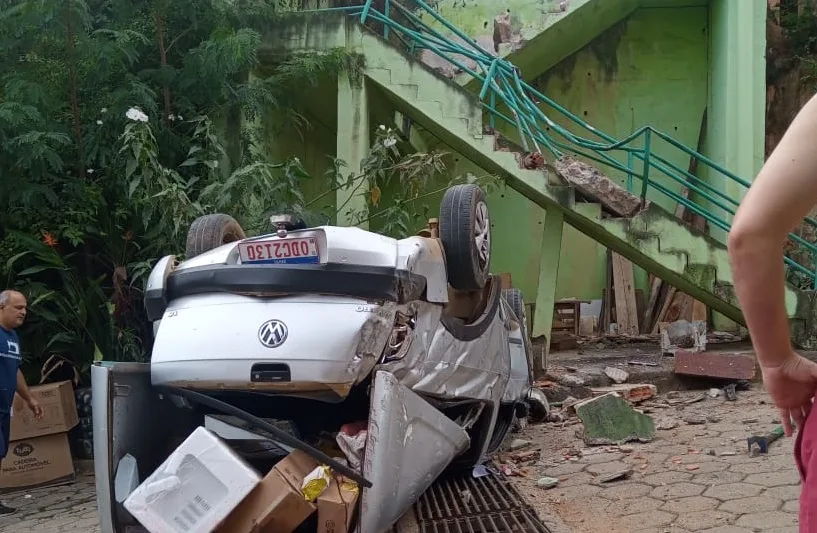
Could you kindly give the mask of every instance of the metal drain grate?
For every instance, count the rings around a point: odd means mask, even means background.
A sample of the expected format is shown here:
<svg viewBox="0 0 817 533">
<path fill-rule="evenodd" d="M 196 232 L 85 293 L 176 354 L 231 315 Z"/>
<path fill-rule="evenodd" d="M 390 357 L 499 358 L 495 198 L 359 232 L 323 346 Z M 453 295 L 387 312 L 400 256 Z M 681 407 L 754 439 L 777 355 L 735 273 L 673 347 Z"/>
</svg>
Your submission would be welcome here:
<svg viewBox="0 0 817 533">
<path fill-rule="evenodd" d="M 549 529 L 541 522 L 535 512 L 503 476 L 490 475 L 474 479 L 470 474 L 438 480 L 423 494 L 415 506 L 420 533 L 550 533 Z"/>
</svg>

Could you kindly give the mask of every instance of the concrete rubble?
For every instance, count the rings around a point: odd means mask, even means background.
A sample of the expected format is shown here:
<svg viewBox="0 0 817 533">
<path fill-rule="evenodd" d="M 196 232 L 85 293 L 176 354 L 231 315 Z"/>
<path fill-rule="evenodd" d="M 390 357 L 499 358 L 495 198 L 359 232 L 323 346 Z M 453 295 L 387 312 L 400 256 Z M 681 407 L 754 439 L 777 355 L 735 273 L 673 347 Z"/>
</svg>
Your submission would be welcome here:
<svg viewBox="0 0 817 533">
<path fill-rule="evenodd" d="M 729 531 L 796 531 L 799 489 L 799 479 L 791 455 L 793 439 L 772 439 L 764 455 L 756 443 L 750 452 L 746 439 L 774 434 L 776 421 L 775 410 L 759 385 L 733 381 L 738 400 L 726 400 L 722 383 L 717 396 L 709 395 L 710 385 L 697 390 L 659 392 L 647 400 L 629 402 L 612 392 L 584 401 L 569 397 L 553 410 L 559 421 L 531 425 L 516 437 L 533 443 L 528 450 L 539 452 L 515 463 L 511 483 L 532 501 L 540 516 L 547 516 L 564 531 L 581 531 L 585 533 L 625 533 L 656 531 L 719 533 Z M 633 422 L 635 414 L 651 419 L 657 431 L 647 443 L 636 440 L 617 444 L 618 430 L 597 420 L 619 417 Z M 592 432 L 604 434 L 607 444 L 585 439 L 589 424 Z M 600 414 L 587 417 L 585 407 L 595 405 Z"/>
<path fill-rule="evenodd" d="M 686 350 L 694 352 L 702 352 L 706 349 L 707 341 L 706 321 L 692 321 L 680 320 L 669 323 L 661 323 L 659 329 L 660 334 L 661 350 L 663 354 L 675 355 L 678 350 Z"/>
<path fill-rule="evenodd" d="M 610 393 L 585 401 L 575 406 L 576 413 L 583 425 L 583 439 L 587 445 L 621 444 L 631 441 L 649 442 L 655 437 L 655 425 L 651 417 L 637 411 L 625 400 L 615 392 Z"/>
</svg>

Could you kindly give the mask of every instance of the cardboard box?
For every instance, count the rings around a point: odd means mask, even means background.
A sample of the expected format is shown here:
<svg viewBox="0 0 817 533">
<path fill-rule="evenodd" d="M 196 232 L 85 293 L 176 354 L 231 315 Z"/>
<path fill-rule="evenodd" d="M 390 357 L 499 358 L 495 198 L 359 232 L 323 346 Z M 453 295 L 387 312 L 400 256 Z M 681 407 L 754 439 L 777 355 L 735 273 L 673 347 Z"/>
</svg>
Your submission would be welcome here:
<svg viewBox="0 0 817 533">
<path fill-rule="evenodd" d="M 317 499 L 318 524 L 317 533 L 349 533 L 353 519 L 359 493 L 359 489 L 357 484 L 340 476 L 335 476 L 329 486 Z"/>
<path fill-rule="evenodd" d="M 29 389 L 43 408 L 43 419 L 37 421 L 20 396 L 16 394 L 13 406 L 13 414 L 10 427 L 10 439 L 14 441 L 65 432 L 69 431 L 78 424 L 78 415 L 74 392 L 70 380 L 52 384 L 33 386 Z"/>
<path fill-rule="evenodd" d="M 190 533 L 209 533 L 236 508 L 260 481 L 260 476 L 236 454 L 218 437 L 203 427 L 198 427 L 170 456 L 162 465 L 141 484 L 124 502 L 125 508 L 151 533 L 181 532 Z"/>
<path fill-rule="evenodd" d="M 291 533 L 317 509 L 314 504 L 306 500 L 301 491 L 302 482 L 307 475 L 319 465 L 309 456 L 303 452 L 295 450 L 279 462 L 250 494 L 217 529 L 215 533 Z"/>
<path fill-rule="evenodd" d="M 7 493 L 17 490 L 26 489 L 70 482 L 74 480 L 75 475 L 67 433 L 60 433 L 28 439 L 10 442 L 8 456 L 2 460 L 2 467 L 0 471 L 0 492 Z"/>
</svg>

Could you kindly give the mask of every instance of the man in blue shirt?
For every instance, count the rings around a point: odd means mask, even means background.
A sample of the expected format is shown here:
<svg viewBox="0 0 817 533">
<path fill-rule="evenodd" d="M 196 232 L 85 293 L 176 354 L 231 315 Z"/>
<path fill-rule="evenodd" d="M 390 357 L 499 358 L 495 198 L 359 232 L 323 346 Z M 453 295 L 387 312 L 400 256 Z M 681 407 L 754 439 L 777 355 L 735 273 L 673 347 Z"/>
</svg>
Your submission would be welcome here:
<svg viewBox="0 0 817 533">
<path fill-rule="evenodd" d="M 10 421 L 13 401 L 16 393 L 21 397 L 38 420 L 42 418 L 43 413 L 41 407 L 30 391 L 20 370 L 21 354 L 19 339 L 14 329 L 23 324 L 27 310 L 27 304 L 25 296 L 19 292 L 11 290 L 0 291 L 0 464 L 7 454 L 9 445 Z M 6 515 L 11 513 L 15 510 L 0 503 L 0 515 Z"/>
</svg>

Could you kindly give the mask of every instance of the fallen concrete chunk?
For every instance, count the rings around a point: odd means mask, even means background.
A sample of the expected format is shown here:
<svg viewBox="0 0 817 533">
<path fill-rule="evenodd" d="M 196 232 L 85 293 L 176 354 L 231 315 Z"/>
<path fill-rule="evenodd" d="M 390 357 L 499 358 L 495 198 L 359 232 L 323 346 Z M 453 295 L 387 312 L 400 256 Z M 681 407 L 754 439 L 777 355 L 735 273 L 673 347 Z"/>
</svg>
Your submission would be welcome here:
<svg viewBox="0 0 817 533">
<path fill-rule="evenodd" d="M 627 401 L 615 392 L 607 394 L 585 401 L 575 406 L 577 414 L 584 426 L 583 440 L 588 445 L 598 445 L 621 444 L 631 441 L 650 442 L 655 438 L 655 425 L 651 417 L 634 410 Z"/>
<path fill-rule="evenodd" d="M 657 395 L 657 387 L 652 384 L 619 384 L 608 387 L 593 387 L 590 389 L 595 396 L 598 396 L 612 392 L 617 393 L 630 402 L 637 403 L 653 397 Z"/>
<path fill-rule="evenodd" d="M 657 426 L 656 426 L 658 430 L 669 430 L 677 428 L 679 425 L 678 420 L 670 417 L 663 417 L 658 420 Z"/>
<path fill-rule="evenodd" d="M 565 374 L 558 377 L 558 382 L 562 385 L 570 387 L 575 386 L 581 386 L 585 385 L 585 379 L 579 375 L 573 374 Z"/>
<path fill-rule="evenodd" d="M 563 156 L 555 162 L 554 166 L 561 176 L 581 193 L 598 202 L 607 210 L 621 217 L 629 217 L 634 215 L 641 209 L 641 199 L 614 182 L 594 167 L 570 156 Z"/>
<path fill-rule="evenodd" d="M 528 440 L 520 439 L 515 439 L 511 441 L 509 446 L 509 450 L 514 451 L 520 450 L 527 447 L 531 446 L 532 442 Z"/>
<path fill-rule="evenodd" d="M 546 489 L 550 489 L 555 487 L 559 484 L 559 479 L 550 477 L 543 477 L 537 480 L 537 485 L 541 488 Z"/>
<path fill-rule="evenodd" d="M 618 368 L 607 366 L 604 370 L 605 375 L 611 379 L 614 383 L 620 384 L 626 382 L 629 377 L 628 372 Z"/>
<path fill-rule="evenodd" d="M 690 413 L 683 418 L 685 422 L 690 425 L 700 425 L 705 424 L 707 420 L 705 416 L 697 413 Z"/>
<path fill-rule="evenodd" d="M 743 379 L 750 380 L 754 378 L 756 371 L 755 357 L 750 353 L 712 352 L 701 352 L 697 353 L 680 349 L 675 355 L 675 373 L 681 375 L 689 375 L 716 378 L 735 379 Z"/>
<path fill-rule="evenodd" d="M 630 477 L 633 473 L 633 468 L 628 468 L 609 473 L 600 475 L 598 479 L 598 483 L 607 483 L 618 480 L 626 479 Z"/>
<path fill-rule="evenodd" d="M 662 353 L 667 354 L 675 354 L 678 350 L 685 349 L 695 352 L 703 352 L 706 348 L 707 340 L 706 325 L 706 321 L 695 321 L 691 322 L 684 320 L 680 320 L 669 323 L 660 323 L 659 327 Z"/>
</svg>

